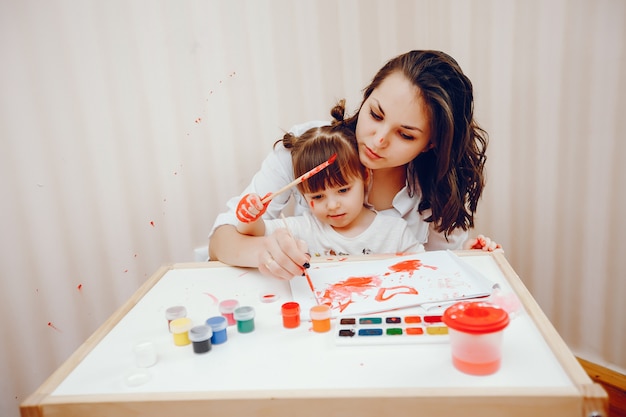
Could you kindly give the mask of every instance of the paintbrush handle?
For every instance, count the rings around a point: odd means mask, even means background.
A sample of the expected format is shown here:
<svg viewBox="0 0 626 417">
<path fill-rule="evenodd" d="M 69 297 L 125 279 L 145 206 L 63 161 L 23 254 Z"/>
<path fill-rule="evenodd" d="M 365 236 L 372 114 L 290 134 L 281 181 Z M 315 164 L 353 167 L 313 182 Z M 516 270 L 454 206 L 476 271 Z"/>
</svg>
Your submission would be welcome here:
<svg viewBox="0 0 626 417">
<path fill-rule="evenodd" d="M 286 185 L 277 191 L 264 197 L 260 202 L 264 205 L 270 201 L 275 197 L 280 194 L 298 184 L 306 180 L 324 169 L 334 162 L 337 156 L 336 154 L 333 154 L 328 160 L 322 163 L 299 177 L 290 183 Z"/>
</svg>

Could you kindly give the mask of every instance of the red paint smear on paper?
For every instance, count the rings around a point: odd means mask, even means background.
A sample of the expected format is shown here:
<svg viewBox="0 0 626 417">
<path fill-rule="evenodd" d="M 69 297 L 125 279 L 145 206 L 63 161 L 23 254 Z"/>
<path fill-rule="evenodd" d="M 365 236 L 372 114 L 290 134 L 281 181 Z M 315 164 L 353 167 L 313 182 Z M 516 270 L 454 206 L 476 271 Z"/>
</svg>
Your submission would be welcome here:
<svg viewBox="0 0 626 417">
<path fill-rule="evenodd" d="M 396 295 L 401 294 L 414 295 L 418 295 L 418 291 L 415 288 L 407 286 L 394 286 L 396 287 L 380 288 L 376 296 L 375 295 L 375 300 L 380 302 L 389 300 Z M 385 292 L 391 290 L 402 290 L 404 291 L 399 291 L 392 294 L 385 296 Z"/>
<path fill-rule="evenodd" d="M 397 263 L 393 265 L 389 266 L 389 269 L 395 272 L 404 273 L 408 273 L 411 277 L 413 273 L 423 267 L 428 268 L 435 270 L 439 269 L 437 267 L 428 265 L 424 265 L 418 258 L 413 260 L 407 260 Z"/>
<path fill-rule="evenodd" d="M 56 327 L 52 322 L 48 322 L 47 325 L 53 329 L 59 332 L 61 332 L 61 330 Z"/>
<path fill-rule="evenodd" d="M 355 294 L 362 295 L 367 291 L 373 288 L 377 288 L 380 283 L 380 278 L 373 276 L 367 277 L 351 277 L 331 285 L 324 291 L 321 301 L 322 303 L 331 305 L 336 304 L 340 312 L 344 311 L 352 302 L 352 295 Z"/>
</svg>

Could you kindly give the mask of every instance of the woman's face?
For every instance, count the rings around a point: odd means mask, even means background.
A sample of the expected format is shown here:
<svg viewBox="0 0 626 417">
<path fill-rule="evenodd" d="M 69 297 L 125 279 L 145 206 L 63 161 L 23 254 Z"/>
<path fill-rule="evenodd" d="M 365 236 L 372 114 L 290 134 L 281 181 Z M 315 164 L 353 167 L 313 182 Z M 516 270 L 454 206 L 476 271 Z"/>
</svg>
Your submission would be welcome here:
<svg viewBox="0 0 626 417">
<path fill-rule="evenodd" d="M 371 169 L 393 168 L 403 166 L 412 160 L 421 152 L 430 148 L 430 126 L 427 110 L 418 89 L 401 72 L 396 72 L 389 75 L 371 94 L 360 109 L 356 130 L 360 159 L 365 166 Z"/>
</svg>

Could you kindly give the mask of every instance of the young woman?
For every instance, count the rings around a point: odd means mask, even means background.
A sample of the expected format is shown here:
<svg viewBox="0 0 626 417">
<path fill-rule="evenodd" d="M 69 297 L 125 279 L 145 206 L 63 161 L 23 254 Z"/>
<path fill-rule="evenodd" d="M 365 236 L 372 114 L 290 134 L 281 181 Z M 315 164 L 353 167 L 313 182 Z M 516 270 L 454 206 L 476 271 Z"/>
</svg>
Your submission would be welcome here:
<svg viewBox="0 0 626 417">
<path fill-rule="evenodd" d="M 292 235 L 305 241 L 311 256 L 348 255 L 360 255 L 374 253 L 411 253 L 424 251 L 423 247 L 408 228 L 405 220 L 400 217 L 380 215 L 364 205 L 369 179 L 368 169 L 360 162 L 355 133 L 344 121 L 345 101 L 341 102 L 330 111 L 334 119 L 332 124 L 309 129 L 300 136 L 287 133 L 282 140 L 283 146 L 291 151 L 294 177 L 299 178 L 326 161 L 333 159 L 334 163 L 296 186 L 310 208 L 301 215 L 278 219 L 264 219 L 260 217 L 265 208 L 260 195 L 248 193 L 239 203 L 237 230 L 241 233 L 254 236 L 262 236 L 273 233 L 278 228 L 286 227 Z"/>
<path fill-rule="evenodd" d="M 417 239 L 427 250 L 460 249 L 467 239 L 469 229 L 474 226 L 474 214 L 484 186 L 484 170 L 487 135 L 473 119 L 473 85 L 452 57 L 440 51 L 411 51 L 389 60 L 378 72 L 365 90 L 359 112 L 345 122 L 356 132 L 361 163 L 369 169 L 372 177 L 367 202 L 380 214 L 404 218 Z M 209 249 L 210 259 L 240 266 L 257 267 L 265 275 L 288 279 L 301 274 L 302 265 L 308 261 L 306 243 L 295 239 L 283 229 L 277 229 L 272 235 L 260 237 L 243 235 L 237 232 L 235 210 L 242 196 L 236 196 L 228 202 L 229 210 L 217 217 L 210 235 Z M 243 194 L 252 193 L 263 195 L 276 191 L 293 180 L 290 152 L 282 146 L 276 146 Z M 263 215 L 267 218 L 277 218 L 287 203 L 289 195 L 283 193 L 272 200 Z M 292 192 L 295 202 L 295 215 L 309 208 L 299 193 Z M 291 131 L 297 136 L 320 121 L 294 127 Z"/>
</svg>

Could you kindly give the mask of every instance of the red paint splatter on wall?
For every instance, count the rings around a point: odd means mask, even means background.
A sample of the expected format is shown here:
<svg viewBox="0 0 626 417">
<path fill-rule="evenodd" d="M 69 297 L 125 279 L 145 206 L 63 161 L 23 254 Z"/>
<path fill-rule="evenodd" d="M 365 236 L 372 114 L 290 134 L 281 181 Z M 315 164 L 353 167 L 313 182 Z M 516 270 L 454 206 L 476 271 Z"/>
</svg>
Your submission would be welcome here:
<svg viewBox="0 0 626 417">
<path fill-rule="evenodd" d="M 61 332 L 61 330 L 55 326 L 52 322 L 49 322 L 47 323 L 48 327 L 49 327 L 59 332 Z"/>
</svg>

